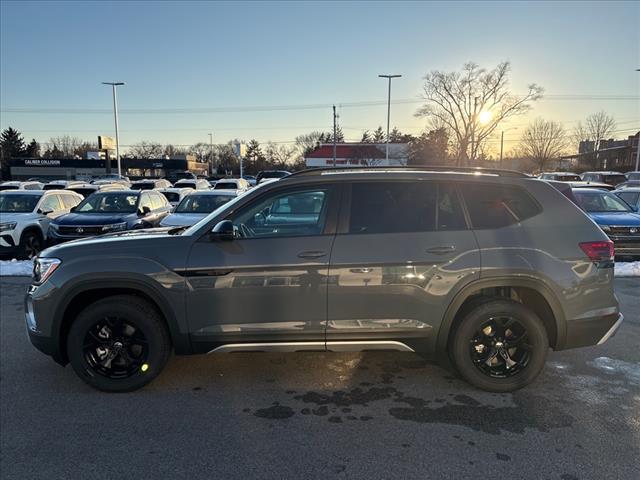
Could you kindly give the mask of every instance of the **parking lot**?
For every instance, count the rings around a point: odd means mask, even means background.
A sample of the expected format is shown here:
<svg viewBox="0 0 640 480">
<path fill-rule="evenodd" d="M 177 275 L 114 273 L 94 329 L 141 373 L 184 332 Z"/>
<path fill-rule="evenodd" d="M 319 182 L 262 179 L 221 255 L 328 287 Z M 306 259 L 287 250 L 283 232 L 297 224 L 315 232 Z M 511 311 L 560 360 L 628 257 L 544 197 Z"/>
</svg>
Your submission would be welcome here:
<svg viewBox="0 0 640 480">
<path fill-rule="evenodd" d="M 144 390 L 130 394 L 110 395 L 91 390 L 69 368 L 62 368 L 35 350 L 25 336 L 22 300 L 29 279 L 18 277 L 1 279 L 1 469 L 3 478 L 182 478 L 479 478 L 483 477 L 573 479 L 636 478 L 640 453 L 640 317 L 637 301 L 640 278 L 617 278 L 615 287 L 627 320 L 617 335 L 603 346 L 550 354 L 546 370 L 534 384 L 514 394 L 498 395 L 476 391 L 443 368 L 425 363 L 418 355 L 399 353 L 356 353 L 243 354 L 173 358 L 161 376 Z"/>
</svg>

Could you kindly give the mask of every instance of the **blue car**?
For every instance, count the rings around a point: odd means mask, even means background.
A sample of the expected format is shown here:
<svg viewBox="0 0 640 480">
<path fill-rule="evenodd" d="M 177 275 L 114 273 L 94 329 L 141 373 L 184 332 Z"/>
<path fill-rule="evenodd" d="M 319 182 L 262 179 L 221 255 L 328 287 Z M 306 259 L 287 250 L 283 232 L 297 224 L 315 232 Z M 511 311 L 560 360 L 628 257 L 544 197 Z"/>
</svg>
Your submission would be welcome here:
<svg viewBox="0 0 640 480">
<path fill-rule="evenodd" d="M 48 239 L 50 243 L 56 243 L 110 233 L 135 229 L 157 227 L 160 223 L 171 211 L 171 205 L 161 193 L 153 190 L 134 191 L 130 190 L 98 192 L 90 195 L 69 213 L 56 218 L 50 225 L 48 232 Z"/>
<path fill-rule="evenodd" d="M 595 221 L 614 243 L 616 256 L 627 256 L 640 257 L 640 215 L 631 207 L 614 194 L 603 190 L 583 188 L 572 190 L 579 206 Z"/>
</svg>

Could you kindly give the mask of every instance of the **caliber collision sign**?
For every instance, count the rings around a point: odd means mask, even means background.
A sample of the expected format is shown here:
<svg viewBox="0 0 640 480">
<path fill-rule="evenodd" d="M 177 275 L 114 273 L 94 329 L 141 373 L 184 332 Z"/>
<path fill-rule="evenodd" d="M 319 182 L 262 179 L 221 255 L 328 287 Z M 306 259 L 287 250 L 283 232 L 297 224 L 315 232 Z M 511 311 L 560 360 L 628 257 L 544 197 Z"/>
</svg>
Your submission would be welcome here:
<svg viewBox="0 0 640 480">
<path fill-rule="evenodd" d="M 101 150 L 114 150 L 116 147 L 115 139 L 113 137 L 105 136 L 98 136 L 98 148 Z"/>
</svg>

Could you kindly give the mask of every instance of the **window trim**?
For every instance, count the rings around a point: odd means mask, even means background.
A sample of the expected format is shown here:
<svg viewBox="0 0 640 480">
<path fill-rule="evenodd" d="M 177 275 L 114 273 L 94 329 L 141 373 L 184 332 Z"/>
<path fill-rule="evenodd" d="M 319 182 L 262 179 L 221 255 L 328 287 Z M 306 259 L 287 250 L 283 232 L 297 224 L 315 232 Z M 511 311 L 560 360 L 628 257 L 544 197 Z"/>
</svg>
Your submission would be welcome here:
<svg viewBox="0 0 640 480">
<path fill-rule="evenodd" d="M 338 223 L 337 235 L 377 235 L 400 234 L 424 234 L 446 232 L 466 231 L 471 230 L 471 224 L 467 210 L 462 198 L 458 182 L 427 178 L 413 179 L 391 179 L 377 178 L 375 179 L 364 179 L 345 182 L 344 188 L 343 199 L 340 205 L 340 217 Z M 439 190 L 441 185 L 451 186 L 458 200 L 460 208 L 464 221 L 464 228 L 456 230 L 418 230 L 402 232 L 367 233 L 365 232 L 353 233 L 349 231 L 350 227 L 353 185 L 362 183 L 395 183 L 408 184 L 421 183 L 419 184 L 429 183 L 436 185 Z"/>
</svg>

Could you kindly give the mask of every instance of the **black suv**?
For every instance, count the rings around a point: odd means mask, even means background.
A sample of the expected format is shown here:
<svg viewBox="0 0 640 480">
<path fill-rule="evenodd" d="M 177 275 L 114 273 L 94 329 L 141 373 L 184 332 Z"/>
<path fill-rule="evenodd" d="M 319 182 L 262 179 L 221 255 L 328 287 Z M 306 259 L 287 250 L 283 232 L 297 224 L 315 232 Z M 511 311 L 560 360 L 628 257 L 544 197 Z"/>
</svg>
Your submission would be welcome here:
<svg viewBox="0 0 640 480">
<path fill-rule="evenodd" d="M 130 391 L 147 384 L 161 371 L 171 354 L 321 350 L 337 351 L 390 350 L 419 353 L 437 359 L 449 358 L 462 377 L 479 388 L 497 392 L 513 391 L 530 383 L 542 371 L 549 347 L 558 350 L 602 343 L 614 333 L 623 320 L 613 290 L 613 243 L 576 205 L 547 183 L 515 172 L 410 168 L 309 170 L 260 186 L 222 206 L 192 227 L 117 233 L 51 248 L 36 259 L 33 283 L 26 296 L 26 320 L 31 343 L 63 365 L 69 362 L 85 382 L 104 391 Z"/>
</svg>

